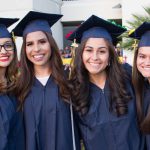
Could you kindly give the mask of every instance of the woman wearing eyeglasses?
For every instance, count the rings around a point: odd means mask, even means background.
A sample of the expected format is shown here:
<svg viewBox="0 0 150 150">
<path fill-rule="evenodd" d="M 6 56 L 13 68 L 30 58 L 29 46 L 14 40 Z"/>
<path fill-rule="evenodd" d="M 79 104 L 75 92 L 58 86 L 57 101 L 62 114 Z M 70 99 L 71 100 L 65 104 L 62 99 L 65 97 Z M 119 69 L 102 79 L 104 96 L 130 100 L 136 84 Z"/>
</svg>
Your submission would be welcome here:
<svg viewBox="0 0 150 150">
<path fill-rule="evenodd" d="M 17 54 L 15 44 L 10 33 L 8 32 L 7 27 L 11 25 L 19 19 L 16 19 L 0 18 L 0 150 L 23 150 L 24 148 L 23 131 L 22 116 L 20 112 L 17 112 L 17 102 L 15 98 L 12 93 L 14 92 L 12 92 L 15 87 L 18 71 L 17 70 Z"/>
</svg>

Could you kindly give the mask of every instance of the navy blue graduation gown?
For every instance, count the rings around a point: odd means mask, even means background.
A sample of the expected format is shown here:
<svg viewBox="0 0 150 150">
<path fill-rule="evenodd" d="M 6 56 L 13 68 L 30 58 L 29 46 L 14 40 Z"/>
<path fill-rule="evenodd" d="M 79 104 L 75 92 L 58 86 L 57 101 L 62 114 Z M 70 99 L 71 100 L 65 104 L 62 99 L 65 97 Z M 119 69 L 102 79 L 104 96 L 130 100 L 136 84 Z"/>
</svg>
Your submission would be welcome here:
<svg viewBox="0 0 150 150">
<path fill-rule="evenodd" d="M 117 117 L 116 115 L 109 111 L 109 101 L 110 93 L 107 81 L 106 82 L 105 86 L 103 90 L 91 83 L 90 86 L 90 105 L 88 113 L 86 115 L 82 116 L 79 115 L 79 125 L 84 144 L 85 144 L 85 149 L 88 150 L 139 150 L 143 147 L 140 141 L 141 139 L 136 119 L 137 119 L 135 108 L 135 99 L 133 99 L 129 102 L 128 107 L 128 114 L 126 114 L 120 117 Z M 134 96 L 132 92 L 132 88 L 128 85 L 128 91 L 129 89 L 133 98 L 134 98 Z"/>
<path fill-rule="evenodd" d="M 54 81 L 53 77 L 50 77 L 47 82 L 48 83 L 44 86 L 42 85 L 39 80 L 35 79 L 34 83 L 31 90 L 29 94 L 25 100 L 24 107 L 24 116 L 25 126 L 26 146 L 26 150 L 73 150 L 72 133 L 71 125 L 70 110 L 70 106 L 62 100 L 59 94 L 59 90 L 58 86 Z M 76 141 L 77 150 L 81 149 L 80 148 L 79 138 L 77 138 Z M 75 130 L 76 138 L 77 136 L 77 130 Z M 75 125 L 75 129 L 77 129 L 76 127 Z"/>
<path fill-rule="evenodd" d="M 127 76 L 130 82 L 132 78 L 132 66 L 127 63 L 123 63 L 122 66 L 125 71 L 126 71 Z"/>
<path fill-rule="evenodd" d="M 0 95 L 0 150 L 24 150 L 24 136 L 23 117 L 21 112 L 17 112 L 17 102 L 15 98 L 7 95 Z"/>
<path fill-rule="evenodd" d="M 147 82 L 145 82 L 144 91 L 144 107 L 145 117 L 149 109 L 150 112 L 150 84 Z M 150 134 L 146 134 L 148 135 L 145 135 L 146 140 L 145 144 L 146 142 L 146 150 L 150 150 Z"/>
</svg>

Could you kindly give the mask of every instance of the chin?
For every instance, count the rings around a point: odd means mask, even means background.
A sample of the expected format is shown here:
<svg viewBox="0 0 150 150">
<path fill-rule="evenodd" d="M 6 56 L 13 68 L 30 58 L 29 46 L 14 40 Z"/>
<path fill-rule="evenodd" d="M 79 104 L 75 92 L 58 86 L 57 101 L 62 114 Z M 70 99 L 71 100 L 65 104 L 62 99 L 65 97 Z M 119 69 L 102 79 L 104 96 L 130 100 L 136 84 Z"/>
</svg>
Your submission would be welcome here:
<svg viewBox="0 0 150 150">
<path fill-rule="evenodd" d="M 101 73 L 97 71 L 90 71 L 92 72 L 88 72 L 92 75 L 97 75 Z"/>
<path fill-rule="evenodd" d="M 143 77 L 148 78 L 150 78 L 150 74 L 143 73 L 143 75 L 142 73 Z"/>
</svg>

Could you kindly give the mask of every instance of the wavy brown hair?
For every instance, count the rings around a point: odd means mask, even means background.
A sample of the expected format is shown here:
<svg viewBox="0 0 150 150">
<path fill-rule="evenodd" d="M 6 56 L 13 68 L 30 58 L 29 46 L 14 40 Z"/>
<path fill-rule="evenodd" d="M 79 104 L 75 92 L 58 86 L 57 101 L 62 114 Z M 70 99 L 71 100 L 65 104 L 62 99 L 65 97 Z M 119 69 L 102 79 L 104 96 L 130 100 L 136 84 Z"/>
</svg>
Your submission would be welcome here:
<svg viewBox="0 0 150 150">
<path fill-rule="evenodd" d="M 5 75 L 6 79 L 6 81 L 0 81 L 0 93 L 13 93 L 14 88 L 15 89 L 17 78 L 18 80 L 18 74 L 19 76 L 18 71 L 18 62 L 17 51 L 15 43 L 11 37 L 11 39 L 14 45 L 14 57 L 12 61 L 6 69 Z"/>
<path fill-rule="evenodd" d="M 137 110 L 138 118 L 139 126 L 140 128 L 143 133 L 150 133 L 150 109 L 144 118 L 143 102 L 144 104 L 144 89 L 145 79 L 139 71 L 138 71 L 136 63 L 137 61 L 138 52 L 139 48 L 137 48 L 134 54 L 133 67 L 133 69 L 132 80 L 135 92 L 136 98 L 136 102 Z"/>
<path fill-rule="evenodd" d="M 60 56 L 58 47 L 54 39 L 50 33 L 44 32 L 42 32 L 46 35 L 51 47 L 51 50 L 50 65 L 52 72 L 51 76 L 52 75 L 55 81 L 58 85 L 59 87 L 60 95 L 63 99 L 64 101 L 69 102 L 70 94 L 66 78 L 65 77 L 63 68 L 62 61 Z M 16 90 L 16 94 L 18 98 L 21 103 L 21 107 L 22 106 L 25 100 L 25 99 L 30 91 L 33 84 L 34 77 L 35 77 L 33 64 L 28 59 L 26 55 L 26 50 L 25 52 L 26 44 L 26 37 L 27 36 L 23 37 L 23 42 L 21 52 L 21 75 L 18 81 Z"/>
<path fill-rule="evenodd" d="M 108 81 L 110 90 L 110 98 L 111 96 L 110 105 L 110 111 L 114 112 L 119 116 L 124 114 L 127 113 L 128 109 L 127 104 L 129 100 L 131 97 L 129 93 L 127 92 L 125 84 L 125 80 L 126 76 L 125 77 L 125 72 L 121 66 L 118 61 L 117 55 L 115 51 L 114 47 L 111 43 L 106 40 L 105 40 L 109 50 L 109 60 L 110 66 L 107 66 L 106 71 Z M 74 64 L 72 70 L 71 76 L 72 90 L 72 100 L 76 111 L 77 111 L 82 114 L 86 114 L 88 111 L 90 104 L 90 81 L 89 77 L 88 72 L 85 67 L 82 60 L 82 56 L 85 45 L 87 41 L 88 40 L 84 40 L 75 51 L 75 57 Z"/>
</svg>

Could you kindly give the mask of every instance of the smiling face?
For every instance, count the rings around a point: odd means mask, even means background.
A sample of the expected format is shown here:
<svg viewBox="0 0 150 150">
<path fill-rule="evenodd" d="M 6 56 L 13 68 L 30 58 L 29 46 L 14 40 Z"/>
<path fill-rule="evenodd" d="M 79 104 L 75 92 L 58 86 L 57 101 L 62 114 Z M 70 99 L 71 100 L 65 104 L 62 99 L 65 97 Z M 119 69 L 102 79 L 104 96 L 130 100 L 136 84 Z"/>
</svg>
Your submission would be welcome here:
<svg viewBox="0 0 150 150">
<path fill-rule="evenodd" d="M 105 74 L 105 70 L 108 65 L 109 59 L 109 52 L 108 47 L 104 39 L 102 38 L 89 38 L 86 43 L 84 48 L 82 56 L 83 62 L 85 66 L 85 67 L 88 71 L 90 76 L 95 75 L 101 75 Z"/>
<path fill-rule="evenodd" d="M 5 68 L 9 66 L 12 61 L 14 57 L 14 44 L 12 43 L 12 39 L 10 38 L 0 38 L 0 46 L 1 44 L 0 48 L 1 46 L 0 53 L 0 66 L 1 68 Z"/>
<path fill-rule="evenodd" d="M 142 77 L 148 78 L 150 84 L 150 47 L 140 47 L 138 51 L 137 59 L 137 63 L 136 63 L 138 71 L 144 76 Z"/>
<path fill-rule="evenodd" d="M 26 42 L 26 54 L 28 59 L 33 63 L 35 69 L 37 67 L 49 68 L 49 64 L 51 55 L 51 49 L 50 44 L 46 35 L 46 34 L 41 31 L 35 31 L 37 32 L 32 32 L 28 34 L 27 33 Z"/>
</svg>

